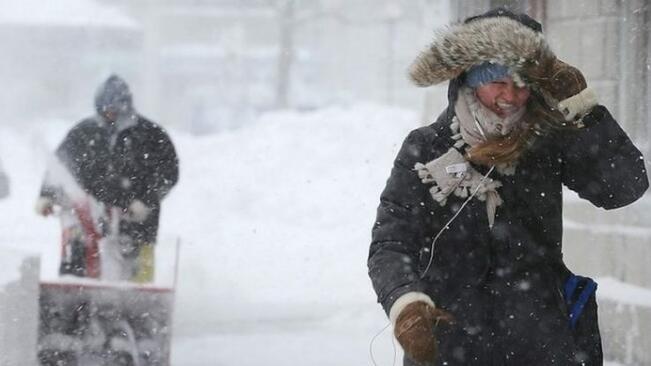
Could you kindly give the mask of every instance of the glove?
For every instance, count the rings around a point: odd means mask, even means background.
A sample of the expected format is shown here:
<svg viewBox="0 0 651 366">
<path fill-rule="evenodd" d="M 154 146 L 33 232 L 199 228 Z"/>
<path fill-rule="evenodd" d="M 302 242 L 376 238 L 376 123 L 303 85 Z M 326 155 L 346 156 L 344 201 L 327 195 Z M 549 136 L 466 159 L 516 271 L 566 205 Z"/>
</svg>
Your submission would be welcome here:
<svg viewBox="0 0 651 366">
<path fill-rule="evenodd" d="M 576 68 L 560 60 L 556 59 L 545 72 L 537 81 L 540 87 L 548 93 L 553 98 L 559 102 L 578 94 L 587 88 L 587 83 L 582 73 Z"/>
<path fill-rule="evenodd" d="M 147 218 L 151 212 L 151 208 L 147 207 L 141 200 L 135 199 L 131 203 L 127 209 L 126 215 L 128 221 L 137 222 L 144 222 Z"/>
<path fill-rule="evenodd" d="M 592 90 L 587 88 L 587 83 L 582 73 L 576 68 L 564 62 L 557 59 L 553 59 L 532 65 L 524 70 L 525 77 L 531 83 L 542 93 L 549 106 L 561 113 L 564 120 L 569 121 L 580 119 L 593 107 L 598 104 L 597 98 L 595 94 Z"/>
<path fill-rule="evenodd" d="M 53 206 L 54 208 L 54 201 L 50 198 L 41 196 L 37 200 L 35 206 L 35 210 L 38 215 L 45 216 L 51 215 L 54 211 Z"/>
<path fill-rule="evenodd" d="M 423 301 L 415 301 L 405 306 L 396 319 L 394 330 L 394 334 L 404 351 L 412 360 L 422 364 L 432 364 L 437 356 L 437 348 L 435 335 L 435 331 L 440 322 L 444 322 L 448 323 L 452 322 L 452 316 L 448 313 L 429 304 Z"/>
</svg>

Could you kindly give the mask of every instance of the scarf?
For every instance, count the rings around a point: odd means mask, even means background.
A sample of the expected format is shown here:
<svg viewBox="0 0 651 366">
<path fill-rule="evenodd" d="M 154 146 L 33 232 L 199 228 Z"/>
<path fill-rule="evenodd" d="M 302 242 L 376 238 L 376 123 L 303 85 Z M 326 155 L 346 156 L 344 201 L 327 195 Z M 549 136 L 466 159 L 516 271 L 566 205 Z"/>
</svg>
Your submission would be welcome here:
<svg viewBox="0 0 651 366">
<path fill-rule="evenodd" d="M 505 118 L 501 118 L 480 103 L 476 97 L 473 90 L 469 88 L 461 88 L 455 107 L 456 114 L 450 126 L 455 144 L 443 155 L 427 163 L 416 163 L 414 167 L 422 183 L 432 185 L 429 190 L 432 198 L 442 206 L 446 205 L 448 196 L 452 194 L 464 199 L 473 194 L 481 201 L 485 201 L 486 205 L 489 227 L 493 227 L 496 210 L 503 202 L 497 190 L 503 184 L 499 181 L 485 176 L 474 169 L 466 160 L 460 151 L 465 145 L 475 146 L 485 141 L 487 137 L 503 135 L 510 133 L 525 113 L 525 107 Z M 507 166 L 495 167 L 499 172 L 506 175 L 511 175 L 515 173 L 515 163 Z"/>
<path fill-rule="evenodd" d="M 455 105 L 455 111 L 459 121 L 461 133 L 464 141 L 471 146 L 475 146 L 483 142 L 489 137 L 502 136 L 508 135 L 522 118 L 526 110 L 524 107 L 509 116 L 502 118 L 497 115 L 489 109 L 481 104 L 477 98 L 473 89 L 466 87 L 459 89 L 459 96 Z"/>
</svg>

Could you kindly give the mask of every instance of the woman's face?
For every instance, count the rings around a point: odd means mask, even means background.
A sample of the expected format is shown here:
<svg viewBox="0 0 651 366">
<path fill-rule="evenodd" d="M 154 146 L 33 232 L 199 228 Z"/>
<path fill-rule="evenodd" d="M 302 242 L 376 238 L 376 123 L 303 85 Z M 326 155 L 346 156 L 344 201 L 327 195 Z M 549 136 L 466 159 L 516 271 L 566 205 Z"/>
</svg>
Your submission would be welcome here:
<svg viewBox="0 0 651 366">
<path fill-rule="evenodd" d="M 482 104 L 500 117 L 504 118 L 509 116 L 516 112 L 525 105 L 530 95 L 529 89 L 525 87 L 520 87 L 515 84 L 510 76 L 477 87 L 475 91 L 477 97 Z"/>
</svg>

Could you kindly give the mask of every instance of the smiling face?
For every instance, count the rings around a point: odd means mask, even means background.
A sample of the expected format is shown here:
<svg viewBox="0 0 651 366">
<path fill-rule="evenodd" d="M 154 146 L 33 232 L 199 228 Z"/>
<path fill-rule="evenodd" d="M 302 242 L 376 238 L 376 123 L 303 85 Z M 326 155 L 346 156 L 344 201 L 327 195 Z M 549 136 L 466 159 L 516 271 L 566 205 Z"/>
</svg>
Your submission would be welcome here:
<svg viewBox="0 0 651 366">
<path fill-rule="evenodd" d="M 530 95 L 529 89 L 525 87 L 520 87 L 514 83 L 511 77 L 505 77 L 489 83 L 481 85 L 475 89 L 476 96 L 483 105 L 502 118 L 508 117 L 516 112 L 525 105 Z"/>
</svg>

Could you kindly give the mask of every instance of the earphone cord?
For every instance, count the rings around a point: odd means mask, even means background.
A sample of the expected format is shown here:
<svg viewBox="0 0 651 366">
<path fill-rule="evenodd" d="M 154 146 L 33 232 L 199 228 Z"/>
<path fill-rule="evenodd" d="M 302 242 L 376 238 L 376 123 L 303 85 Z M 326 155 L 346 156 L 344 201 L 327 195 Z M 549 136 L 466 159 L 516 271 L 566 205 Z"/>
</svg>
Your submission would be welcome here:
<svg viewBox="0 0 651 366">
<path fill-rule="evenodd" d="M 437 234 L 432 241 L 430 252 L 430 257 L 427 266 L 420 276 L 421 280 L 426 275 L 433 261 L 435 244 L 438 239 L 446 229 L 449 229 L 449 225 L 456 219 L 463 209 L 468 203 L 477 193 L 486 179 L 491 174 L 495 167 L 494 164 L 481 179 L 478 185 L 469 197 L 464 202 L 454 215 Z M 379 332 L 374 335 L 369 345 L 369 351 L 371 360 L 374 366 L 378 366 L 378 365 L 373 355 L 373 344 L 377 337 L 381 335 L 391 324 L 389 321 Z M 476 117 L 474 119 L 477 128 L 486 141 L 486 136 Z M 394 353 L 393 356 L 393 361 L 392 365 L 395 366 L 396 360 L 396 349 L 393 336 L 391 338 Z M 457 185 L 463 180 L 463 176 Z M 437 326 L 438 324 L 438 318 L 437 320 Z"/>
<path fill-rule="evenodd" d="M 371 360 L 374 366 L 378 366 L 378 365 L 373 355 L 373 344 L 377 337 L 383 333 L 391 324 L 391 322 L 388 322 L 378 333 L 374 335 L 374 336 L 370 342 L 369 347 L 369 351 Z M 397 353 L 395 344 L 393 336 L 391 338 L 393 350 L 393 361 L 392 366 L 395 366 L 396 362 Z"/>
<path fill-rule="evenodd" d="M 448 221 L 438 233 L 433 240 L 431 245 L 430 252 L 430 257 L 427 266 L 420 276 L 421 279 L 424 278 L 430 267 L 433 261 L 435 244 L 438 239 L 446 229 L 449 229 L 449 225 L 456 219 L 463 209 L 467 204 L 477 193 L 485 180 L 491 173 L 494 170 L 495 166 L 491 166 L 489 170 L 481 179 L 478 185 L 470 196 L 466 199 L 462 205 L 457 211 L 453 217 Z"/>
</svg>

